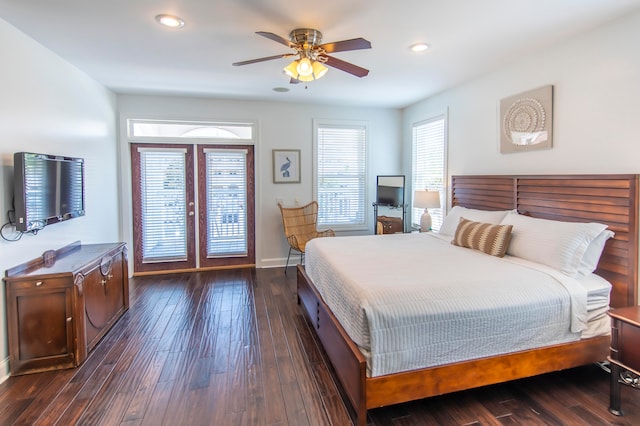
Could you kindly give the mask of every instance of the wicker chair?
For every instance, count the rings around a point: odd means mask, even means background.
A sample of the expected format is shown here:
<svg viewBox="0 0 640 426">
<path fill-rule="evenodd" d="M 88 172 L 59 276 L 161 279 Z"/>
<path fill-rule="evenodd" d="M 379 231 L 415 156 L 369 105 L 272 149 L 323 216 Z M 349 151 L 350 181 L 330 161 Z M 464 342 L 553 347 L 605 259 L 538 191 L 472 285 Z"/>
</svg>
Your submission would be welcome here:
<svg viewBox="0 0 640 426">
<path fill-rule="evenodd" d="M 326 237 L 335 237 L 334 231 L 330 229 L 322 231 L 316 229 L 317 223 L 318 205 L 317 201 L 313 201 L 305 206 L 298 207 L 286 208 L 279 204 L 282 217 L 284 232 L 290 247 L 285 268 L 285 274 L 286 274 L 291 251 L 294 250 L 300 253 L 301 263 L 304 263 L 305 246 L 307 242 L 315 238 Z"/>
</svg>

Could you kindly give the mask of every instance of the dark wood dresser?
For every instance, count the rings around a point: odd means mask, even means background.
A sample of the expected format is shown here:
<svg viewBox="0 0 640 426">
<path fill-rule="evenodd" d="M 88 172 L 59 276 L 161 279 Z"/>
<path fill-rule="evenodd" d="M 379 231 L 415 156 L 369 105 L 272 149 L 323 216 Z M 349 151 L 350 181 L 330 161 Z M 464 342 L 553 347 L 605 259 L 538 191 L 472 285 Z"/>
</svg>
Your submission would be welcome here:
<svg viewBox="0 0 640 426">
<path fill-rule="evenodd" d="M 129 307 L 127 253 L 125 243 L 93 244 L 83 245 L 79 241 L 59 249 L 48 251 L 38 258 L 7 270 L 5 276 L 10 372 L 15 375 L 68 368 L 79 366 L 100 340 Z"/>
</svg>

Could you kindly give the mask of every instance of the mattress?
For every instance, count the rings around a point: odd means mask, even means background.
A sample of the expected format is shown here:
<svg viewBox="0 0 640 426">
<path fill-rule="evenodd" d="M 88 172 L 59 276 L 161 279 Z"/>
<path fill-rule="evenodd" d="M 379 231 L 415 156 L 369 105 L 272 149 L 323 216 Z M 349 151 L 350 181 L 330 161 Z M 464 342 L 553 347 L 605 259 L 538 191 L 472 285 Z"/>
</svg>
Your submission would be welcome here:
<svg viewBox="0 0 640 426">
<path fill-rule="evenodd" d="M 589 313 L 607 309 L 610 284 L 600 278 L 587 277 L 586 284 L 545 266 L 512 257 L 498 258 L 473 250 L 455 246 L 431 233 L 412 233 L 311 240 L 306 249 L 306 272 L 347 333 L 367 358 L 367 375 L 372 377 L 578 340 L 589 330 L 590 319 L 598 319 L 598 332 L 602 331 L 601 313 L 593 316 Z"/>
</svg>

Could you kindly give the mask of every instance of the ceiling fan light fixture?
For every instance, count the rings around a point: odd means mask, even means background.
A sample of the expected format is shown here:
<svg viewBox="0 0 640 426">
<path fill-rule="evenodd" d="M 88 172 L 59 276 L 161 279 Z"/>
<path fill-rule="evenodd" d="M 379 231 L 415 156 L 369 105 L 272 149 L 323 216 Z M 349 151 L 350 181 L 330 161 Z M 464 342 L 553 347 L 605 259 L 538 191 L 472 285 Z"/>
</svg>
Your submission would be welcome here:
<svg viewBox="0 0 640 426">
<path fill-rule="evenodd" d="M 293 61 L 283 69 L 284 73 L 291 78 L 303 82 L 310 82 L 318 79 L 324 76 L 327 72 L 328 68 L 318 61 L 312 61 L 307 58 L 301 58 L 303 59 Z"/>
</svg>

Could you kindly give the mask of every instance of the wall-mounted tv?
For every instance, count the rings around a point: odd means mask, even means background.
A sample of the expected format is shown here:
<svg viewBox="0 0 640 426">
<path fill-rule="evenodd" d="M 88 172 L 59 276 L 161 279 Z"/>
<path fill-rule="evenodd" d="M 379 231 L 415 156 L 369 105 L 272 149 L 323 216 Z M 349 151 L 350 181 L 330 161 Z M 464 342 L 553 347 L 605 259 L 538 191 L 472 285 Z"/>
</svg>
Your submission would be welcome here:
<svg viewBox="0 0 640 426">
<path fill-rule="evenodd" d="M 46 225 L 85 215 L 84 190 L 84 160 L 80 158 L 22 152 L 14 153 L 14 194 L 15 226 L 17 231 L 27 232 L 40 230 Z"/>
</svg>

